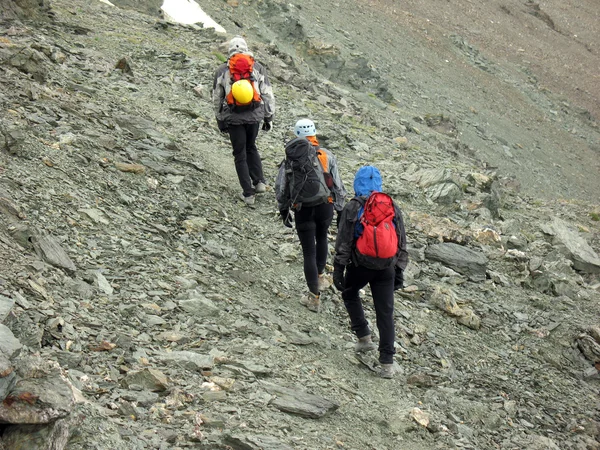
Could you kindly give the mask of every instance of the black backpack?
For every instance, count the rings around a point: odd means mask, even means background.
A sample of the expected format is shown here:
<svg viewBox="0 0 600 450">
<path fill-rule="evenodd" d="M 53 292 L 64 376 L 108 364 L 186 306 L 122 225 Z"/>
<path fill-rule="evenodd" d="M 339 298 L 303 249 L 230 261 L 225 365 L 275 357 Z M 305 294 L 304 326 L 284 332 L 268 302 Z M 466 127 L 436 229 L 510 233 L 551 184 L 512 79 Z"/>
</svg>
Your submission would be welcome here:
<svg viewBox="0 0 600 450">
<path fill-rule="evenodd" d="M 323 169 L 317 155 L 316 150 L 309 141 L 304 138 L 295 138 L 286 144 L 285 149 L 286 158 L 284 162 L 287 182 L 291 204 L 290 206 L 297 211 L 303 206 L 315 206 L 327 202 L 330 192 L 326 184 L 323 173 Z"/>
</svg>

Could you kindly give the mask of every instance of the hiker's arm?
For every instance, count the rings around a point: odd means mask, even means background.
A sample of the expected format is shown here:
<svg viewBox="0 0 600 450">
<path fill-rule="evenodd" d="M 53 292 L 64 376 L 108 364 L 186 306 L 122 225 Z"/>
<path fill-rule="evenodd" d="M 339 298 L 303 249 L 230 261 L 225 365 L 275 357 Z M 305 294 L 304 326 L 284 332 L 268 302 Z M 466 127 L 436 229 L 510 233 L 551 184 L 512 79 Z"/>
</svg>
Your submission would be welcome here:
<svg viewBox="0 0 600 450">
<path fill-rule="evenodd" d="M 400 209 L 394 204 L 395 212 L 396 227 L 396 231 L 398 238 L 399 245 L 397 256 L 398 254 L 398 259 L 396 265 L 397 268 L 403 270 L 407 267 L 408 261 L 408 256 L 405 230 L 402 213 Z"/>
<path fill-rule="evenodd" d="M 258 85 L 261 97 L 263 101 L 264 107 L 264 111 L 265 119 L 272 122 L 275 111 L 275 101 L 272 88 L 270 83 L 268 77 L 265 67 L 260 64 L 259 69 Z"/>
<path fill-rule="evenodd" d="M 358 202 L 350 201 L 344 208 L 341 213 L 335 247 L 334 264 L 339 264 L 345 266 L 349 265 L 352 261 L 352 252 L 354 236 L 354 227 L 356 219 L 357 211 L 355 204 L 359 206 Z"/>
<path fill-rule="evenodd" d="M 225 96 L 225 90 L 223 82 L 224 78 L 224 71 L 220 67 L 216 73 L 213 81 L 212 98 L 213 104 L 213 108 L 215 116 L 218 121 L 224 120 L 222 109 Z"/>
<path fill-rule="evenodd" d="M 334 207 L 336 211 L 341 212 L 345 204 L 346 193 L 347 194 L 338 170 L 337 161 L 336 157 L 330 152 L 329 158 L 330 164 L 329 171 L 332 176 L 333 182 Z"/>
<path fill-rule="evenodd" d="M 278 205 L 278 209 L 280 212 L 283 211 L 288 210 L 290 206 L 289 191 L 286 186 L 287 182 L 285 171 L 285 165 L 282 163 L 279 168 L 275 183 L 275 192 Z"/>
</svg>

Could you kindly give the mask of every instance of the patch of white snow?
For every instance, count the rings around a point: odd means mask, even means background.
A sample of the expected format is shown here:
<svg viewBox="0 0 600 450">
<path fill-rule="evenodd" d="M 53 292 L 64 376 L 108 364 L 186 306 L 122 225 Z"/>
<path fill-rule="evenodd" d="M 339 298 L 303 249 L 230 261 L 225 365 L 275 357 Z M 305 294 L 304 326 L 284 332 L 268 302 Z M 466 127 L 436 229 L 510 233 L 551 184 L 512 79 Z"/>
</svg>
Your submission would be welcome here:
<svg viewBox="0 0 600 450">
<path fill-rule="evenodd" d="M 201 23 L 204 28 L 213 28 L 218 32 L 224 33 L 227 31 L 203 11 L 197 2 L 193 0 L 165 0 L 161 8 L 163 12 L 165 20 L 185 24 L 192 24 Z"/>
</svg>

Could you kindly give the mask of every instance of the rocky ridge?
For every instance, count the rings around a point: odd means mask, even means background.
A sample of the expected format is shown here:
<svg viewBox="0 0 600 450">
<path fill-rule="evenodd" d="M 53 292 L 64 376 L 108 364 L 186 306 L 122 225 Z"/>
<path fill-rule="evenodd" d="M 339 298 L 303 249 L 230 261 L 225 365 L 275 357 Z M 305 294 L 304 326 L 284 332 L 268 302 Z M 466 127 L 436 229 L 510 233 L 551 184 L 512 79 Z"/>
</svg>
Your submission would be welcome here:
<svg viewBox="0 0 600 450">
<path fill-rule="evenodd" d="M 300 55 L 273 43 L 250 42 L 272 75 L 278 106 L 276 129 L 258 140 L 267 174 L 273 179 L 291 126 L 298 117 L 311 116 L 322 131 L 324 145 L 336 152 L 346 184 L 359 166 L 370 161 L 383 169 L 385 186 L 404 208 L 411 255 L 406 288 L 396 296 L 398 376 L 392 382 L 374 377 L 375 360 L 355 357 L 344 307 L 334 289 L 324 294 L 325 310 L 316 316 L 296 301 L 304 290 L 297 238 L 278 221 L 272 191 L 259 198 L 255 209 L 242 207 L 228 143 L 215 128 L 208 91 L 225 39 L 208 30 L 169 24 L 149 16 L 99 3 L 54 1 L 52 21 L 40 23 L 7 21 L 0 37 L 1 128 L 0 185 L 0 301 L 0 404 L 1 444 L 6 448 L 214 448 L 259 449 L 599 448 L 598 362 L 600 358 L 598 206 L 577 198 L 552 202 L 519 192 L 515 177 L 491 167 L 463 140 L 452 117 L 426 109 L 411 115 L 385 101 L 389 84 L 370 70 L 368 62 L 348 61 L 324 47 Z M 371 97 L 352 89 L 353 79 L 338 80 L 314 66 L 314 51 L 325 65 L 351 64 L 375 86 Z"/>
</svg>

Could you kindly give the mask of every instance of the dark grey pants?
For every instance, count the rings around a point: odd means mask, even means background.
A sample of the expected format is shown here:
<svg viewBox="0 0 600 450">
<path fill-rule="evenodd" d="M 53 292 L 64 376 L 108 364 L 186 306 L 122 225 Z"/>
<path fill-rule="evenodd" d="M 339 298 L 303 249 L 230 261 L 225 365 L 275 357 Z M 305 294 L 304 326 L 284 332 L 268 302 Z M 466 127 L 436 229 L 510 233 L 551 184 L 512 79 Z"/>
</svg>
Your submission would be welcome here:
<svg viewBox="0 0 600 450">
<path fill-rule="evenodd" d="M 265 182 L 264 178 L 262 164 L 255 142 L 258 135 L 260 123 L 256 123 L 237 125 L 229 125 L 229 135 L 233 150 L 233 154 L 235 166 L 238 178 L 243 191 L 243 195 L 247 197 L 255 194 L 254 186 L 260 182 Z"/>
<path fill-rule="evenodd" d="M 395 334 L 394 319 L 394 282 L 395 270 L 393 266 L 383 270 L 374 270 L 352 264 L 347 267 L 345 278 L 345 287 L 342 296 L 351 321 L 351 328 L 359 338 L 371 334 L 364 312 L 359 291 L 369 283 L 372 293 L 376 315 L 376 322 L 380 337 L 379 346 L 379 361 L 383 364 L 389 364 L 393 362 Z"/>
<path fill-rule="evenodd" d="M 328 230 L 333 218 L 333 203 L 324 203 L 320 205 L 309 207 L 302 207 L 299 211 L 295 213 L 296 229 L 302 247 L 304 263 L 304 272 L 307 285 L 310 291 L 314 294 L 319 294 L 318 283 L 318 274 L 323 273 L 327 261 L 328 247 Z"/>
</svg>

